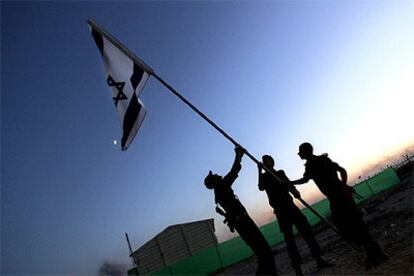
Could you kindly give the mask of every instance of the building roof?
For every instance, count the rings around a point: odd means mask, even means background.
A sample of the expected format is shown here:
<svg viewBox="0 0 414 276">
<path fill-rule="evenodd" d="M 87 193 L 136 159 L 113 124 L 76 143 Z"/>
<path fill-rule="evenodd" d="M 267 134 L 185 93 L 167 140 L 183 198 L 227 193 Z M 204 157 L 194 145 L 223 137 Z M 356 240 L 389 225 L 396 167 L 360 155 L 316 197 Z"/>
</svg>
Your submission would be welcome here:
<svg viewBox="0 0 414 276">
<path fill-rule="evenodd" d="M 173 228 L 180 227 L 184 227 L 196 224 L 203 223 L 209 223 L 211 226 L 213 232 L 215 232 L 214 221 L 213 217 L 209 219 L 207 219 L 189 222 L 176 224 L 170 225 L 168 226 L 163 230 L 147 242 L 141 246 L 132 253 L 130 254 L 130 258 L 136 252 L 143 248 L 147 245 L 153 240 L 156 239 L 165 233 L 169 230 Z"/>
</svg>

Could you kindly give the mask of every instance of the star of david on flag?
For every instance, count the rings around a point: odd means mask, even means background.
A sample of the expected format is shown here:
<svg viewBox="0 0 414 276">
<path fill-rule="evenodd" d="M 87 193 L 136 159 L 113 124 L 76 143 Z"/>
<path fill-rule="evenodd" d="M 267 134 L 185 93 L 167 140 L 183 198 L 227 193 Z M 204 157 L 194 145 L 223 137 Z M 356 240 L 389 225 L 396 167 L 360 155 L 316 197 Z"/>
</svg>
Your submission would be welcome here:
<svg viewBox="0 0 414 276">
<path fill-rule="evenodd" d="M 136 135 L 143 121 L 146 114 L 146 109 L 139 97 L 149 77 L 153 71 L 149 66 L 144 63 L 117 40 L 101 27 L 91 20 L 87 21 L 94 40 L 101 54 L 104 63 L 107 85 L 112 89 L 112 96 L 121 125 L 122 129 L 121 149 L 124 151 L 129 147 Z"/>
</svg>

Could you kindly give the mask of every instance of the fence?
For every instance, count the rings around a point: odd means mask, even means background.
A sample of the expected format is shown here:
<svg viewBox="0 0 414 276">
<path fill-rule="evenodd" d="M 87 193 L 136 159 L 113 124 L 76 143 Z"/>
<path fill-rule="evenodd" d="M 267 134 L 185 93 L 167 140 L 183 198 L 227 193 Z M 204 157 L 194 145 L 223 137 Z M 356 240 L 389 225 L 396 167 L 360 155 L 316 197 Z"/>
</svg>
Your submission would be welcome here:
<svg viewBox="0 0 414 276">
<path fill-rule="evenodd" d="M 250 248 L 246 245 L 240 237 L 236 237 L 217 245 L 201 251 L 192 256 L 177 262 L 160 270 L 151 273 L 151 275 L 178 275 L 193 274 L 208 274 L 251 257 L 253 253 Z M 364 198 L 355 200 L 359 202 L 381 191 L 398 184 L 400 180 L 395 172 L 392 168 L 388 168 L 375 176 L 364 181 L 354 186 L 355 191 Z M 276 245 L 284 241 L 283 236 L 279 229 L 277 221 L 274 221 L 259 228 L 271 246 Z M 326 198 L 311 206 L 324 217 L 330 216 L 329 204 Z M 312 226 L 320 222 L 320 219 L 307 208 L 301 210 Z"/>
</svg>

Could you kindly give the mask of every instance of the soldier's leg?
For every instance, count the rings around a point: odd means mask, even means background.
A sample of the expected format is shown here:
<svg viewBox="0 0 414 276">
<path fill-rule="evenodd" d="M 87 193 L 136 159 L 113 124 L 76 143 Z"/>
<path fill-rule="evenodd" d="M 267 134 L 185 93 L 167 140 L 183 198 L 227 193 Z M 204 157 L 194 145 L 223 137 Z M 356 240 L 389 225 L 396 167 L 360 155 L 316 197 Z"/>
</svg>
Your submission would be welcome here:
<svg viewBox="0 0 414 276">
<path fill-rule="evenodd" d="M 348 239 L 363 247 L 366 253 L 367 261 L 366 267 L 369 268 L 381 264 L 389 258 L 384 253 L 379 245 L 373 238 L 367 226 L 362 217 L 362 213 L 354 201 L 352 197 L 345 196 L 336 202 L 332 201 L 331 206 L 332 214 L 339 231 Z"/>
<path fill-rule="evenodd" d="M 363 247 L 365 251 L 366 255 L 366 268 L 368 269 L 372 267 L 377 266 L 386 261 L 388 258 L 383 251 L 378 243 L 373 238 L 369 231 L 367 224 L 366 224 L 361 216 L 356 215 L 352 218 L 353 222 L 354 228 L 356 232 L 354 239 L 360 243 Z"/>
<path fill-rule="evenodd" d="M 294 233 L 293 235 L 293 228 L 291 223 L 287 223 L 280 226 L 283 233 L 287 248 L 289 258 L 291 259 L 291 265 L 294 269 L 296 273 L 300 275 L 301 273 L 301 269 L 300 267 L 302 262 L 301 261 L 301 257 L 296 245 Z"/>
<path fill-rule="evenodd" d="M 359 245 L 370 244 L 373 240 L 368 228 L 362 217 L 362 212 L 354 201 L 351 194 L 346 194 L 346 193 L 335 199 L 330 199 L 330 204 L 332 216 L 339 231 L 348 239 L 354 242 Z"/>
<path fill-rule="evenodd" d="M 322 254 L 321 249 L 313 233 L 311 225 L 309 223 L 304 215 L 298 210 L 298 213 L 294 217 L 295 225 L 298 230 L 301 234 L 310 249 L 312 255 L 316 262 L 317 267 L 320 269 L 332 267 L 335 265 L 333 264 L 328 262 L 322 258 Z"/>
<path fill-rule="evenodd" d="M 319 259 L 321 255 L 321 250 L 319 244 L 315 238 L 311 226 L 304 215 L 298 210 L 293 214 L 293 218 L 294 224 L 304 239 L 310 249 L 311 253 L 311 254 L 315 259 Z"/>
<path fill-rule="evenodd" d="M 273 254 L 269 245 L 257 226 L 251 218 L 247 215 L 236 223 L 236 229 L 240 236 L 256 255 L 258 258 L 257 275 L 277 275 Z"/>
</svg>

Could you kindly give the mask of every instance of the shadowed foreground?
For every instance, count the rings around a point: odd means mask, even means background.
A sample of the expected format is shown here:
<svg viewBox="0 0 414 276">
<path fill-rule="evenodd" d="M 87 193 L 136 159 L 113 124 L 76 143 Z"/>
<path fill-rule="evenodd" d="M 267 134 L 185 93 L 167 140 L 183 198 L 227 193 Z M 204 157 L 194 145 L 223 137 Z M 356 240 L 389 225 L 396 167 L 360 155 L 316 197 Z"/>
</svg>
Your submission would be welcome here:
<svg viewBox="0 0 414 276">
<path fill-rule="evenodd" d="M 317 225 L 314 231 L 327 259 L 336 263 L 335 267 L 318 271 L 309 251 L 302 238 L 298 236 L 297 243 L 303 259 L 302 269 L 305 274 L 324 275 L 413 275 L 413 251 L 413 190 L 414 176 L 412 168 L 400 176 L 401 183 L 370 198 L 360 205 L 366 212 L 364 218 L 367 223 L 374 238 L 379 242 L 390 259 L 382 265 L 367 271 L 364 267 L 365 256 L 352 250 L 339 236 L 322 224 Z M 215 275 L 226 275 L 255 274 L 256 268 L 256 256 L 220 271 Z M 278 273 L 294 275 L 284 243 L 273 247 Z"/>
</svg>

